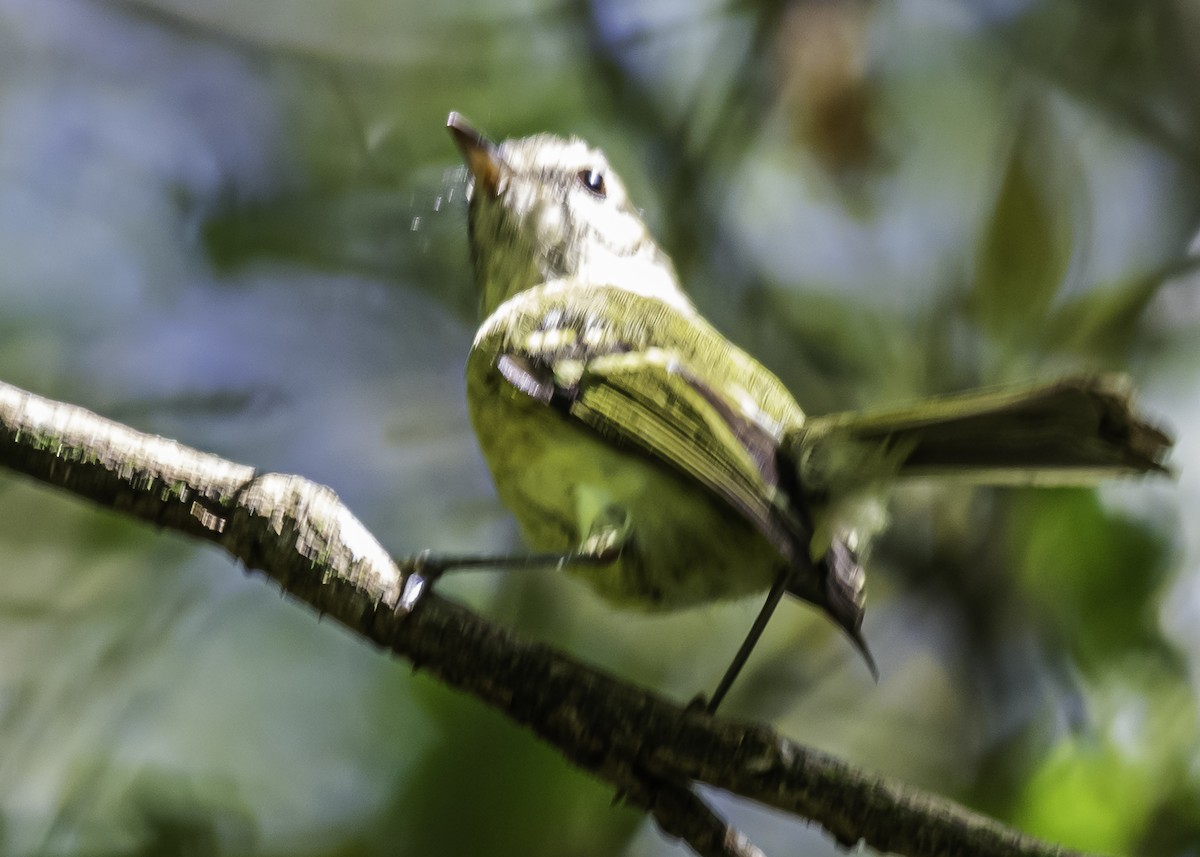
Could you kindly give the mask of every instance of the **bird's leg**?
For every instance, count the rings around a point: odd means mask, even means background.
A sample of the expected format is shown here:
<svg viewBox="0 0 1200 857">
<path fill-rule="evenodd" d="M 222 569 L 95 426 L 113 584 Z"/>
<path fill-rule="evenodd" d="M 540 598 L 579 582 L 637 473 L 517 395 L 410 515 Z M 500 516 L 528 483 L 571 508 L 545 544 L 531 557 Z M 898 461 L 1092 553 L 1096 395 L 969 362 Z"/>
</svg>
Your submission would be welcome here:
<svg viewBox="0 0 1200 857">
<path fill-rule="evenodd" d="M 486 568 L 498 570 L 521 570 L 550 567 L 561 568 L 568 565 L 607 565 L 619 557 L 622 544 L 618 539 L 590 538 L 575 550 L 559 553 L 452 555 L 440 555 L 425 551 L 412 558 L 400 562 L 401 567 L 407 567 L 408 572 L 397 609 L 405 613 L 413 610 L 424 593 L 431 588 L 442 575 L 448 571 Z"/>
<path fill-rule="evenodd" d="M 706 713 L 713 715 L 737 678 L 756 645 L 784 594 L 792 571 L 786 567 L 781 569 L 766 597 L 765 601 L 731 663 L 727 668 L 711 698 L 705 701 L 702 695 L 698 696 L 689 707 L 702 707 Z"/>
</svg>

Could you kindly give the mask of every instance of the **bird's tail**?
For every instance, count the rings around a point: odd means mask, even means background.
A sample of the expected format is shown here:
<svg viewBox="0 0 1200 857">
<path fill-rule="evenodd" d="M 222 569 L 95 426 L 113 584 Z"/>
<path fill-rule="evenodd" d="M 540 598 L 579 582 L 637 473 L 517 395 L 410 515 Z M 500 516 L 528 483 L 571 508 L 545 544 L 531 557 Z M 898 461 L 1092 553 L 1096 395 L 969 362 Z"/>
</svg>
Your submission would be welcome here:
<svg viewBox="0 0 1200 857">
<path fill-rule="evenodd" d="M 1078 376 L 1039 386 L 993 389 L 927 400 L 905 407 L 876 412 L 834 414 L 810 420 L 785 441 L 800 469 L 800 480 L 805 493 L 847 491 L 896 476 L 950 476 L 982 485 L 1086 485 L 1111 476 L 1168 472 L 1164 462 L 1173 440 L 1133 408 L 1130 385 L 1123 376 Z"/>
</svg>

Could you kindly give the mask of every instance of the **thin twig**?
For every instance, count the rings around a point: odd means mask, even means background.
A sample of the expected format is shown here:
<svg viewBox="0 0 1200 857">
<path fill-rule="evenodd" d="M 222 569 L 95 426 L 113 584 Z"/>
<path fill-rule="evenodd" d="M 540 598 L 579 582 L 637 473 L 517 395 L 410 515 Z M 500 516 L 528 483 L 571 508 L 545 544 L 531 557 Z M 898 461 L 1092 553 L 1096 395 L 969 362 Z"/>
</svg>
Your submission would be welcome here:
<svg viewBox="0 0 1200 857">
<path fill-rule="evenodd" d="M 74 406 L 47 400 L 0 382 L 0 464 L 140 519 L 221 545 L 249 568 L 265 572 L 289 593 L 380 646 L 392 650 L 525 725 L 581 768 L 602 778 L 654 817 L 664 832 L 684 839 L 700 855 L 747 857 L 760 853 L 741 834 L 727 826 L 690 788 L 695 780 L 797 815 L 822 826 L 844 846 L 863 842 L 877 849 L 920 857 L 969 854 L 978 857 L 1066 857 L 1079 854 L 1026 836 L 938 796 L 868 772 L 787 740 L 765 726 L 733 722 L 681 707 L 542 645 L 529 641 L 429 592 L 411 614 L 399 607 L 405 582 L 419 562 L 396 563 L 330 489 L 297 476 L 266 474 L 163 438 L 147 435 Z"/>
</svg>

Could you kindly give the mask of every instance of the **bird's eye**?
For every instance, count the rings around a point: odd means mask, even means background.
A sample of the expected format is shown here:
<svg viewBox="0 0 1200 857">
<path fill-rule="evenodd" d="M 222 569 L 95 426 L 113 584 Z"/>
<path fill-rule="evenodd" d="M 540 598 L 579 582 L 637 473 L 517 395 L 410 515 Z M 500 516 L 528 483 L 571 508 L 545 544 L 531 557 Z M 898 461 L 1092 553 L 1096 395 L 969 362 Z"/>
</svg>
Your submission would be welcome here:
<svg viewBox="0 0 1200 857">
<path fill-rule="evenodd" d="M 579 170 L 577 175 L 578 181 L 591 193 L 600 198 L 605 198 L 606 194 L 606 188 L 604 174 L 598 170 L 590 169 Z"/>
</svg>

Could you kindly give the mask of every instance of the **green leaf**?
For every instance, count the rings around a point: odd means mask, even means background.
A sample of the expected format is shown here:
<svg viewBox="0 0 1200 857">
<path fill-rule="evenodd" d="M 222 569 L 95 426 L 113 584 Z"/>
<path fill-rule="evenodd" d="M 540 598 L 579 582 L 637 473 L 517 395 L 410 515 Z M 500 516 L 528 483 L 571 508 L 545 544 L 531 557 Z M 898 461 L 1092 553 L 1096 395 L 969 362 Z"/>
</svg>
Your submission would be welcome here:
<svg viewBox="0 0 1200 857">
<path fill-rule="evenodd" d="M 1166 548 L 1153 532 L 1140 523 L 1105 509 L 1094 491 L 1081 489 L 1044 490 L 1023 492 L 1012 500 L 1010 523 L 1016 544 L 1022 545 L 1024 555 L 1018 561 L 1023 587 L 1042 611 L 1069 635 L 1079 654 L 1095 663 L 1134 649 L 1158 649 L 1163 645 L 1153 610 L 1166 567 Z"/>
<path fill-rule="evenodd" d="M 1072 171 L 1061 164 L 1047 163 L 1061 159 L 1061 153 L 1051 151 L 1052 142 L 1043 121 L 1028 116 L 1017 130 L 989 220 L 977 250 L 969 310 L 982 329 L 1003 345 L 1012 347 L 1028 345 L 1065 279 L 1075 241 L 1070 189 L 1062 185 Z"/>
<path fill-rule="evenodd" d="M 1042 337 L 1047 348 L 1080 354 L 1112 366 L 1125 365 L 1128 352 L 1140 325 L 1144 311 L 1164 283 L 1175 277 L 1194 271 L 1200 264 L 1200 257 L 1185 256 L 1106 288 L 1096 288 L 1063 301 L 1053 312 L 1043 330 Z"/>
<path fill-rule="evenodd" d="M 1109 854 L 1162 855 L 1188 853 L 1174 841 L 1195 832 L 1200 821 L 1195 802 L 1197 787 L 1191 752 L 1180 752 L 1181 747 L 1194 747 L 1197 735 L 1196 709 L 1189 690 L 1179 682 L 1175 669 L 1153 658 L 1135 657 L 1110 662 L 1105 673 L 1087 689 L 1088 722 L 1085 732 L 1064 737 L 1037 765 L 1013 808 L 1011 821 L 1022 830 L 1072 847 Z M 1163 817 L 1172 817 L 1171 825 L 1162 825 Z"/>
</svg>

